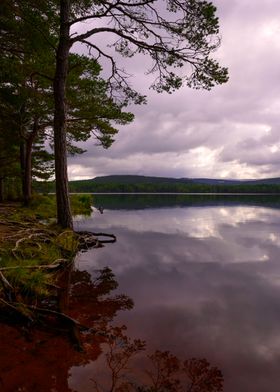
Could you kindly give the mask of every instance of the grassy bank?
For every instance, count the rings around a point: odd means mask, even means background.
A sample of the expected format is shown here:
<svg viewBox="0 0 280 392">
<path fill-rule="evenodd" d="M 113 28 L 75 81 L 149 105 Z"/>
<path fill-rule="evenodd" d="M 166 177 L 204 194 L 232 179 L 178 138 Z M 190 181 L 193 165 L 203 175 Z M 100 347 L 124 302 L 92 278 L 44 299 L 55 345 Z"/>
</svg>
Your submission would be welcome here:
<svg viewBox="0 0 280 392">
<path fill-rule="evenodd" d="M 59 302 L 58 298 L 60 293 L 59 280 L 64 269 L 70 265 L 78 249 L 79 243 L 78 235 L 71 230 L 63 230 L 55 224 L 56 205 L 54 196 L 40 196 L 35 196 L 28 208 L 23 207 L 19 204 L 0 204 L 0 310 L 2 318 L 18 316 L 25 319 L 34 320 L 37 308 L 50 308 L 53 301 Z M 87 195 L 74 195 L 71 199 L 72 213 L 89 215 L 91 211 L 91 197 Z"/>
</svg>

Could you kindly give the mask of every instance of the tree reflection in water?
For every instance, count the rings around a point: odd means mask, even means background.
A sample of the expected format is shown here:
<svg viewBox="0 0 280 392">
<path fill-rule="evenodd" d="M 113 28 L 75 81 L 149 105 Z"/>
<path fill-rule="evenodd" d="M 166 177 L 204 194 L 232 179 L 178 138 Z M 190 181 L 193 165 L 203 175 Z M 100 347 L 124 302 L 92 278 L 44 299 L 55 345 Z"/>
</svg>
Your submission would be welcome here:
<svg viewBox="0 0 280 392">
<path fill-rule="evenodd" d="M 132 339 L 125 335 L 126 328 L 109 326 L 119 310 L 130 310 L 133 306 L 133 301 L 125 295 L 112 295 L 111 292 L 119 286 L 110 268 L 104 268 L 96 274 L 95 279 L 88 272 L 74 269 L 68 271 L 68 276 L 64 276 L 65 287 L 64 294 L 61 299 L 65 313 L 87 327 L 86 331 L 81 331 L 79 339 L 82 348 L 81 352 L 75 350 L 69 339 L 65 339 L 65 329 L 56 327 L 52 330 L 22 327 L 16 328 L 0 324 L 0 330 L 2 337 L 0 344 L 1 359 L 0 366 L 0 379 L 1 391 L 6 392 L 26 391 L 55 392 L 75 392 L 69 385 L 70 368 L 79 367 L 90 363 L 95 364 L 97 359 L 104 358 L 101 370 L 97 376 L 93 373 L 87 390 L 98 392 L 217 392 L 223 391 L 223 378 L 221 373 L 217 368 L 213 367 L 205 360 L 192 359 L 181 361 L 169 352 L 157 351 L 150 355 L 145 355 L 146 343 L 138 339 Z M 142 371 L 142 366 L 148 369 Z M 21 334 L 24 329 L 25 337 Z"/>
<path fill-rule="evenodd" d="M 123 294 L 106 298 L 102 297 L 115 289 L 118 285 L 112 272 L 108 267 L 101 271 L 99 276 L 92 282 L 91 275 L 86 272 L 76 271 L 73 282 L 72 297 L 73 310 L 78 308 L 79 314 L 79 321 L 87 325 L 92 324 L 100 331 L 103 337 L 102 346 L 104 357 L 102 371 L 91 379 L 93 386 L 93 391 L 98 392 L 204 392 L 223 392 L 223 377 L 221 371 L 215 367 L 211 367 L 207 360 L 194 358 L 182 361 L 169 352 L 156 350 L 152 355 L 140 355 L 146 352 L 146 343 L 139 339 L 131 339 L 126 334 L 126 326 L 116 327 L 109 325 L 118 310 L 131 309 L 133 305 L 132 300 Z M 95 303 L 95 312 L 88 312 L 88 301 L 90 297 Z M 141 359 L 137 363 L 136 358 L 139 353 Z M 92 293 L 92 284 L 95 288 Z M 146 366 L 147 370 L 141 368 Z"/>
<path fill-rule="evenodd" d="M 108 371 L 106 381 L 103 374 L 101 377 L 103 381 L 98 381 L 98 376 L 95 376 L 92 380 L 95 392 L 202 392 L 223 392 L 223 377 L 221 371 L 216 367 L 211 367 L 207 360 L 193 358 L 182 361 L 168 351 L 155 351 L 153 354 L 145 356 L 149 361 L 141 372 L 134 360 L 136 355 L 145 351 L 146 345 L 144 341 L 137 339 L 132 340 L 125 335 L 126 327 L 111 327 L 110 332 L 110 337 L 106 339 L 105 363 Z"/>
</svg>

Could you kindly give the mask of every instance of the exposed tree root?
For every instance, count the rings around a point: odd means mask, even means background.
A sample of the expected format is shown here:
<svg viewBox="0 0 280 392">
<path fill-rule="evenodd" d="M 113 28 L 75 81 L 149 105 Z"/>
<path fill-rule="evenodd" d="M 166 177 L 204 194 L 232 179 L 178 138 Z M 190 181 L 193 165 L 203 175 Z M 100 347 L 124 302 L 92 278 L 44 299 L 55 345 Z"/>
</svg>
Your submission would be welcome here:
<svg viewBox="0 0 280 392">
<path fill-rule="evenodd" d="M 40 324 L 42 321 L 42 317 L 54 317 L 60 326 L 65 326 L 68 331 L 71 340 L 74 346 L 78 351 L 83 352 L 83 346 L 81 340 L 80 332 L 89 332 L 104 337 L 108 337 L 108 333 L 103 331 L 88 327 L 80 323 L 76 320 L 66 314 L 62 312 L 57 311 L 45 308 L 38 307 L 34 305 L 30 305 L 24 304 L 20 302 L 10 302 L 3 300 L 5 299 L 0 298 L 0 302 L 7 308 L 18 315 L 23 318 L 30 323 L 34 325 L 40 320 Z M 49 325 L 49 320 L 45 319 L 46 325 Z"/>
<path fill-rule="evenodd" d="M 5 297 L 8 301 L 13 301 L 15 298 L 15 290 L 14 288 L 3 274 L 1 270 L 0 271 L 0 280 L 4 291 Z"/>
<path fill-rule="evenodd" d="M 6 307 L 22 317 L 29 322 L 33 323 L 34 321 L 34 320 L 31 316 L 30 311 L 29 313 L 24 311 L 25 307 L 25 305 L 21 303 L 8 302 L 1 298 L 0 297 L 0 302 Z M 19 306 L 16 306 L 17 305 Z"/>
<path fill-rule="evenodd" d="M 48 270 L 53 271 L 62 268 L 65 264 L 69 262 L 69 260 L 61 258 L 56 260 L 52 263 L 47 265 L 21 265 L 15 266 L 1 267 L 0 270 L 0 279 L 1 277 L 1 271 L 5 271 L 14 270 L 21 268 L 21 269 L 40 270 Z"/>
<path fill-rule="evenodd" d="M 49 308 L 51 302 L 48 301 L 48 293 L 43 299 L 45 300 L 40 304 L 39 299 L 41 294 L 34 291 L 35 295 L 32 298 L 33 288 L 31 288 L 31 294 L 26 294 L 25 287 L 25 281 L 13 280 L 13 285 L 9 281 L 10 277 L 14 276 L 13 271 L 17 274 L 17 269 L 28 270 L 32 275 L 34 271 L 42 271 L 49 275 L 54 274 L 54 280 L 50 282 L 46 278 L 45 286 L 49 288 L 51 293 L 49 298 L 56 300 L 56 305 L 52 305 L 55 309 L 59 309 L 59 298 L 60 294 L 63 289 L 58 282 L 56 272 L 68 266 L 77 251 L 101 247 L 106 243 L 111 243 L 116 242 L 116 236 L 112 234 L 102 233 L 93 233 L 84 231 L 80 232 L 74 232 L 67 230 L 60 233 L 58 231 L 52 230 L 35 221 L 20 222 L 9 219 L 8 215 L 1 218 L 0 224 L 4 225 L 7 229 L 7 232 L 2 231 L 0 239 L 0 248 L 3 243 L 2 254 L 7 260 L 0 268 L 0 306 L 5 317 L 11 317 L 11 320 L 18 317 L 29 325 L 38 325 L 51 326 L 55 321 L 56 327 L 67 330 L 76 349 L 82 351 L 83 349 L 81 341 L 80 332 L 84 331 L 103 336 L 107 336 L 107 332 L 96 330 L 83 325 L 63 312 Z M 43 251 L 47 259 L 49 246 L 53 247 L 54 257 L 60 257 L 51 262 L 39 256 Z M 29 259 L 37 260 L 36 265 L 32 265 Z M 6 273 L 10 275 L 7 280 Z"/>
<path fill-rule="evenodd" d="M 78 248 L 80 250 L 87 250 L 90 248 L 97 248 L 102 247 L 104 243 L 112 243 L 116 242 L 116 237 L 114 234 L 102 233 L 96 233 L 84 231 L 80 231 L 75 233 L 78 235 L 78 239 L 79 243 Z M 111 239 L 100 239 L 97 237 L 108 237 Z"/>
</svg>

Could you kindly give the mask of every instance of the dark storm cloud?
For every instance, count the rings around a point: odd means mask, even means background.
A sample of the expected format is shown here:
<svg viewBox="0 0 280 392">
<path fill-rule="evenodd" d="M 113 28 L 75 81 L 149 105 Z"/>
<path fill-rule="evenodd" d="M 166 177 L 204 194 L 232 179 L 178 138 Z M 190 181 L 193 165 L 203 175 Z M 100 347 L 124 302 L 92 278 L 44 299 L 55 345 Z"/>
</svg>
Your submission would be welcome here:
<svg viewBox="0 0 280 392">
<path fill-rule="evenodd" d="M 113 145 L 107 152 L 94 145 L 94 140 L 90 140 L 83 145 L 88 151 L 85 155 L 69 159 L 69 170 L 70 178 L 89 178 L 97 175 L 127 173 L 181 177 L 193 177 L 197 176 L 246 178 L 251 177 L 267 177 L 280 176 L 279 156 L 280 142 L 279 116 L 280 108 L 280 90 L 278 85 L 280 64 L 280 46 L 279 42 L 280 24 L 278 16 L 280 12 L 280 3 L 276 0 L 261 1 L 241 0 L 230 1 L 216 0 L 221 28 L 222 46 L 213 56 L 229 68 L 230 80 L 226 85 L 216 87 L 210 92 L 192 90 L 185 88 L 171 95 L 157 94 L 149 89 L 151 78 L 144 74 L 149 62 L 148 58 L 129 60 L 128 71 L 135 74 L 131 81 L 135 88 L 148 96 L 147 106 L 129 108 L 135 115 L 135 121 L 127 127 L 121 127 Z M 122 60 L 123 66 L 127 64 Z"/>
</svg>

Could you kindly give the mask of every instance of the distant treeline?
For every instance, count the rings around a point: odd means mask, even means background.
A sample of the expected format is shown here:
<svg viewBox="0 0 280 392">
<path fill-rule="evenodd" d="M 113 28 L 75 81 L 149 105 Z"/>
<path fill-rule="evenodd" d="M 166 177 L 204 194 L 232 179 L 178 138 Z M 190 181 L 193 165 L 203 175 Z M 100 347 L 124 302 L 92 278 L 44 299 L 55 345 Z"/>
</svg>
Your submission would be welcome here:
<svg viewBox="0 0 280 392">
<path fill-rule="evenodd" d="M 69 191 L 75 193 L 142 193 L 140 192 L 149 193 L 199 193 L 280 193 L 280 184 L 236 184 L 232 185 L 226 184 L 213 184 L 187 183 L 179 183 L 174 182 L 170 183 L 165 182 L 149 183 L 140 183 L 104 182 L 100 183 L 93 180 L 81 180 L 77 181 L 69 181 Z M 36 182 L 33 187 L 39 192 L 46 193 L 55 192 L 55 186 L 54 182 Z"/>
<path fill-rule="evenodd" d="M 266 194 L 262 195 L 258 194 L 253 195 L 243 194 L 235 195 L 229 194 L 225 195 L 219 194 L 186 194 L 179 194 L 175 195 L 169 194 L 144 194 L 94 194 L 92 197 L 92 202 L 95 207 L 102 207 L 103 209 L 114 210 L 128 210 L 162 208 L 179 207 L 197 207 L 226 206 L 236 206 L 240 205 L 253 206 L 259 206 L 277 209 L 280 209 L 280 197 L 277 195 Z"/>
</svg>

